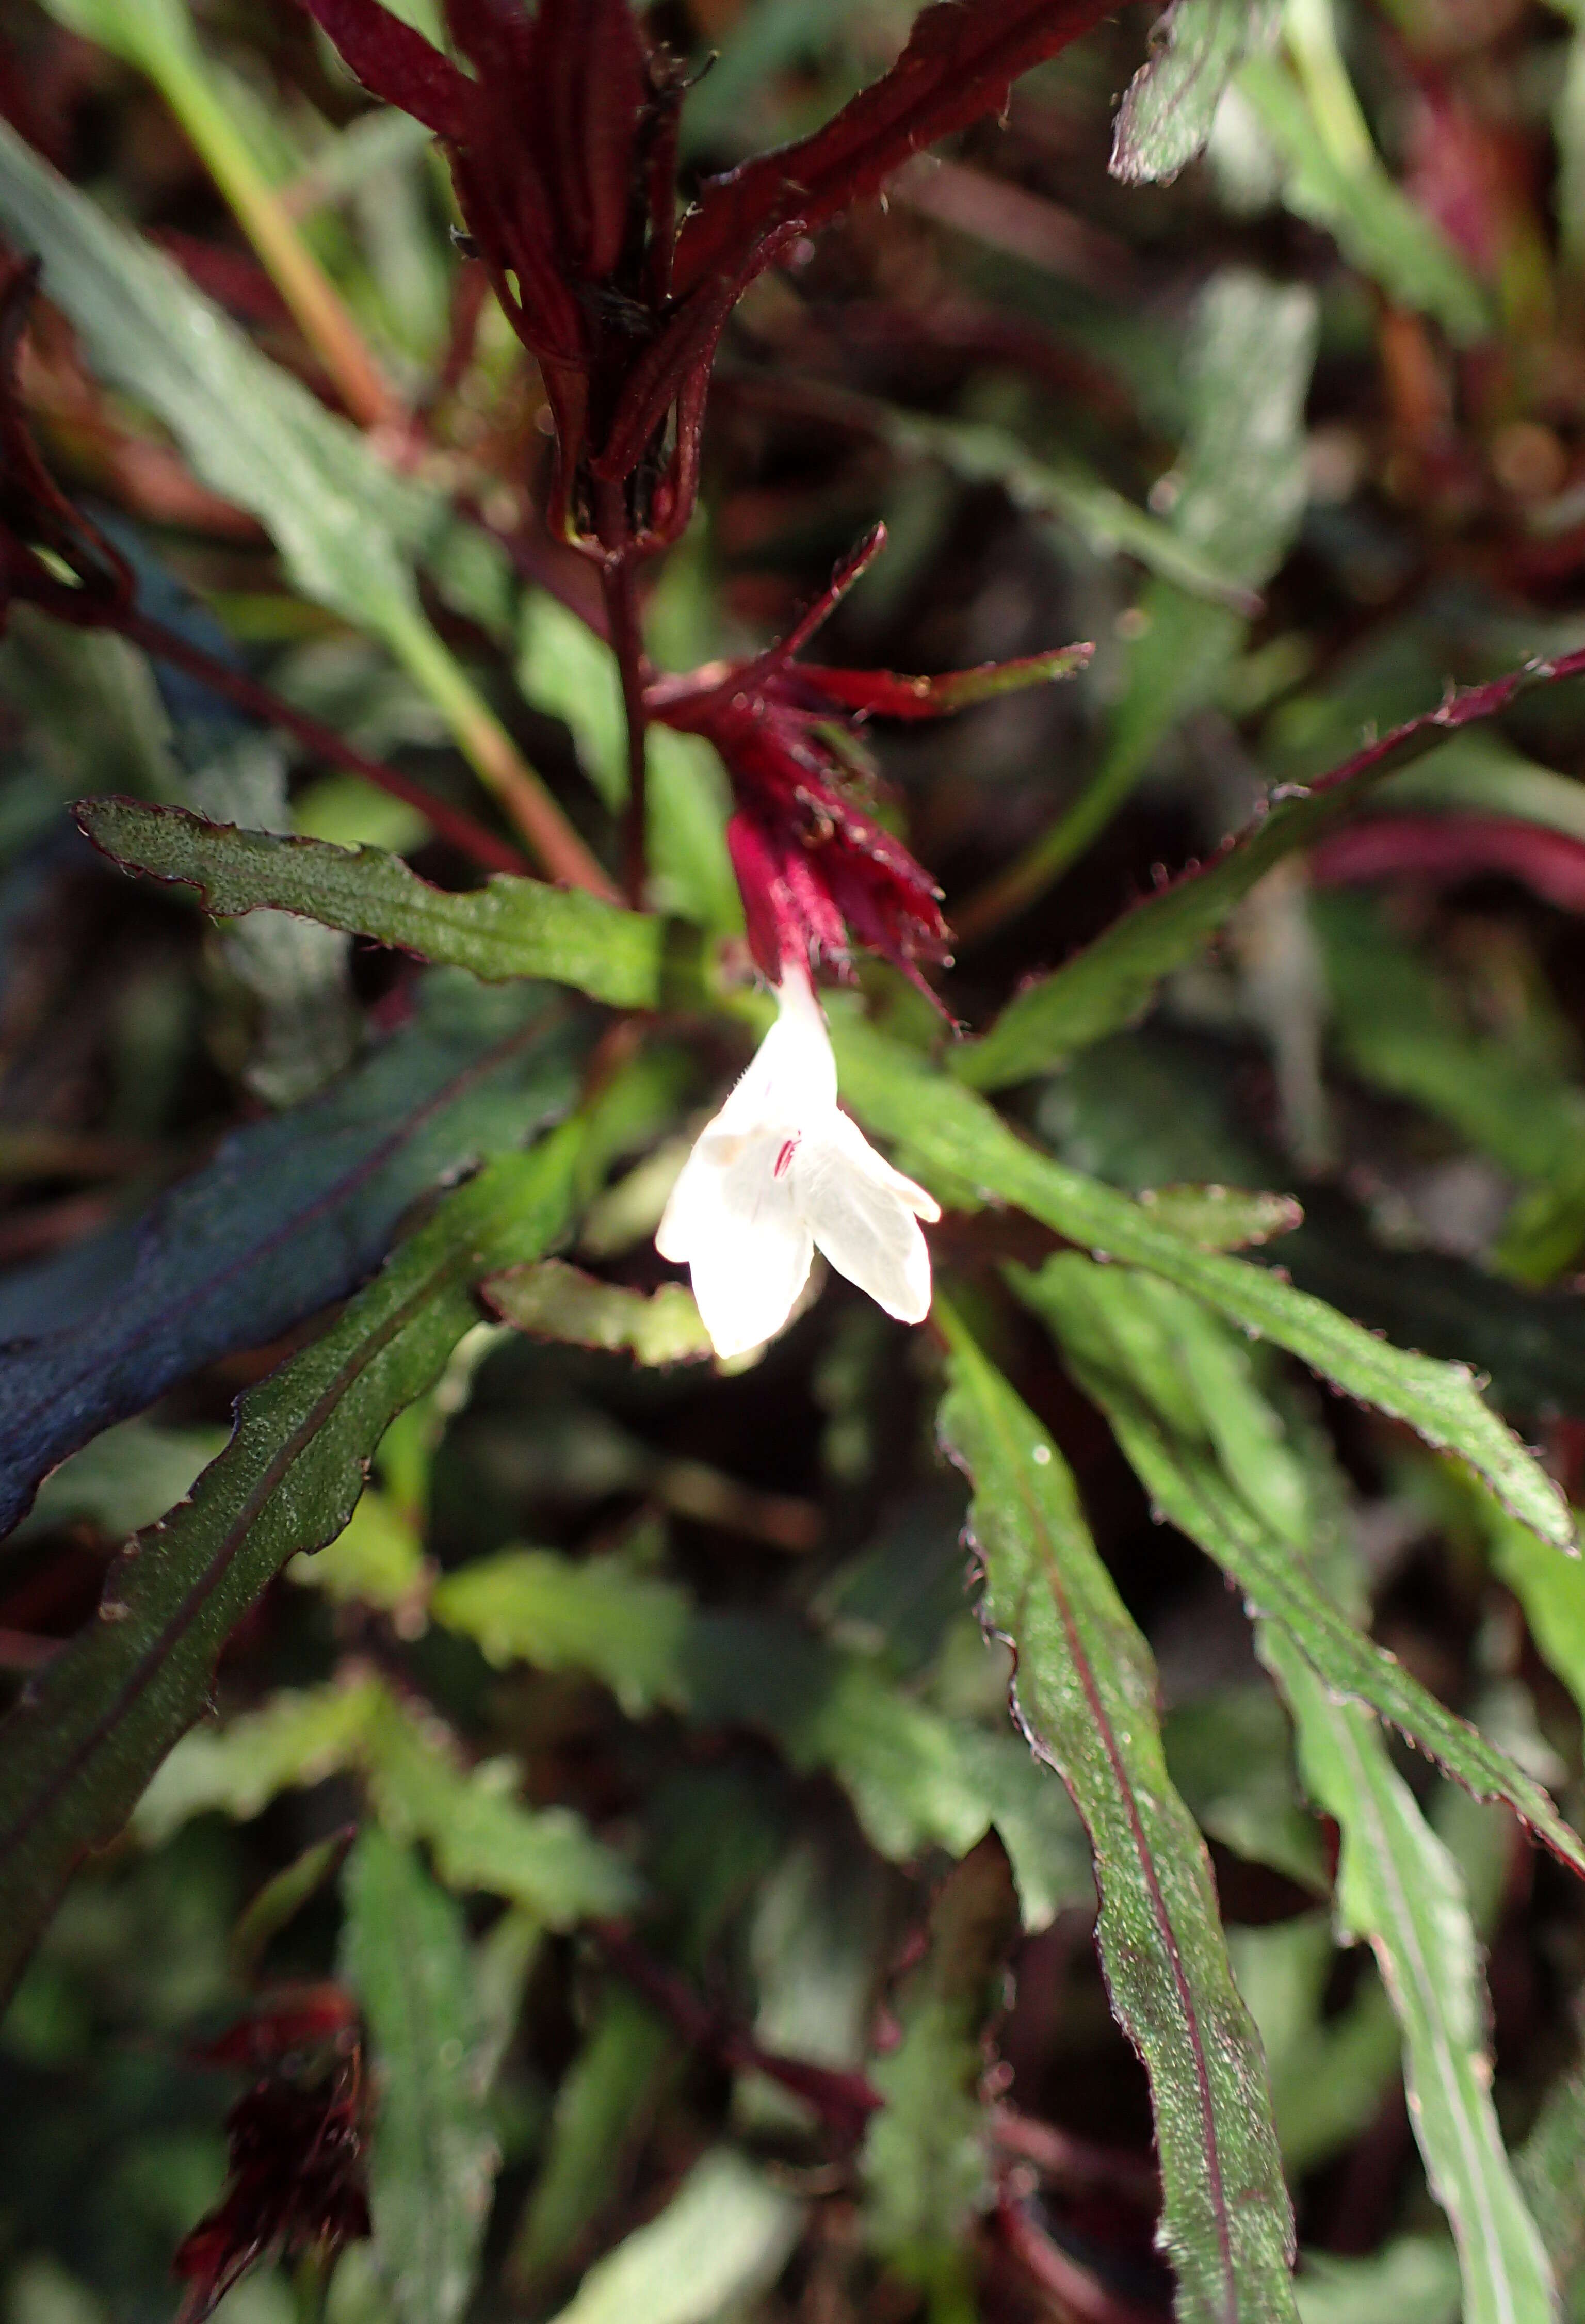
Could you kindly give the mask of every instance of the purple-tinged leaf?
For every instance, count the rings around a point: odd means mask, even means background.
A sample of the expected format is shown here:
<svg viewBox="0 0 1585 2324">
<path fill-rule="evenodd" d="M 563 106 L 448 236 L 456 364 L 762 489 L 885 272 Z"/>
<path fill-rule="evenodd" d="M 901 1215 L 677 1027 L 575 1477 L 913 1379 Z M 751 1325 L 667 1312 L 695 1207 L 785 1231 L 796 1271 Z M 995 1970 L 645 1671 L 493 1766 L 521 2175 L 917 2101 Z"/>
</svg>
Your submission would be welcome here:
<svg viewBox="0 0 1585 2324">
<path fill-rule="evenodd" d="M 521 1143 L 564 1111 L 575 1097 L 577 1041 L 567 1027 L 548 1031 L 543 995 L 515 991 L 486 996 L 457 978 L 430 981 L 420 1018 L 317 1101 L 233 1134 L 205 1167 L 162 1194 L 146 1213 L 84 1247 L 0 1283 L 0 1532 L 23 1517 L 43 1474 L 103 1428 L 144 1408 L 176 1381 L 224 1355 L 265 1343 L 352 1289 L 379 1261 L 404 1210 L 422 1193 L 489 1153 Z"/>
<path fill-rule="evenodd" d="M 1259 2041 L 1232 1978 L 1205 1843 L 1167 1774 L 1156 1710 L 1156 1677 L 1148 1649 L 1126 1611 L 1086 1530 L 1072 1474 L 1038 1422 L 991 1365 L 950 1307 L 936 1304 L 951 1351 L 950 1385 L 940 1419 L 945 1444 L 974 1481 L 970 1526 L 985 1567 L 984 1621 L 1009 1640 L 1017 1655 L 1016 1713 L 1037 1755 L 1057 1770 L 1090 1831 L 1101 1903 L 1096 1937 L 1115 2015 L 1143 2061 L 1151 2086 L 1164 2197 L 1158 2240 L 1177 2273 L 1180 2324 L 1280 2324 L 1297 2316 L 1292 2287 L 1293 2229 Z"/>
<path fill-rule="evenodd" d="M 805 663 L 799 665 L 803 677 L 819 691 L 859 714 L 900 720 L 942 717 L 1013 692 L 1074 676 L 1087 667 L 1095 650 L 1091 643 L 1080 643 L 1022 658 L 929 677 L 909 677 L 886 671 L 862 670 Z"/>
<path fill-rule="evenodd" d="M 1378 781 L 1437 747 L 1451 732 L 1498 716 L 1529 688 L 1585 673 L 1585 649 L 1550 662 L 1538 663 L 1450 697 L 1436 709 L 1401 724 L 1311 785 L 1277 789 L 1251 825 L 1225 843 L 1209 862 L 1192 867 L 1125 915 L 1074 959 L 1018 995 L 984 1037 L 954 1053 L 954 1070 L 978 1089 L 1002 1087 L 1049 1070 L 1074 1051 L 1125 1028 L 1144 1010 L 1158 980 L 1193 956 L 1274 863 L 1316 841 L 1357 808 Z"/>
<path fill-rule="evenodd" d="M 478 1314 L 469 1286 L 479 1275 L 535 1258 L 567 1229 L 574 1201 L 582 1130 L 571 1123 L 526 1157 L 504 1157 L 453 1195 L 323 1334 L 240 1399 L 232 1442 L 199 1479 L 191 1498 L 161 1526 L 135 1537 L 108 1575 L 97 1618 L 45 1665 L 0 1729 L 0 1996 L 2 2006 L 77 1863 L 121 1831 L 159 1762 L 204 1711 L 223 1644 L 293 1554 L 322 1547 L 343 1529 L 363 1489 L 369 1462 L 392 1418 L 429 1388 Z"/>
<path fill-rule="evenodd" d="M 710 278 L 736 273 L 768 235 L 796 218 L 810 232 L 878 189 L 917 150 L 1004 107 L 1012 80 L 1091 29 L 1110 11 L 1102 0 L 940 0 L 922 11 L 895 66 L 813 134 L 705 182 L 697 207 L 678 230 L 674 280 L 680 297 Z"/>
<path fill-rule="evenodd" d="M 1347 885 L 1387 879 L 1408 879 L 1440 886 L 1500 873 L 1516 880 L 1545 901 L 1571 913 L 1585 912 L 1585 840 L 1511 816 L 1471 815 L 1415 815 L 1372 817 L 1324 841 L 1312 858 L 1312 875 L 1322 884 Z"/>
<path fill-rule="evenodd" d="M 353 73 L 373 96 L 407 112 L 443 138 L 456 140 L 466 133 L 470 88 L 466 77 L 422 35 L 374 0 L 299 0 L 340 52 Z"/>
</svg>

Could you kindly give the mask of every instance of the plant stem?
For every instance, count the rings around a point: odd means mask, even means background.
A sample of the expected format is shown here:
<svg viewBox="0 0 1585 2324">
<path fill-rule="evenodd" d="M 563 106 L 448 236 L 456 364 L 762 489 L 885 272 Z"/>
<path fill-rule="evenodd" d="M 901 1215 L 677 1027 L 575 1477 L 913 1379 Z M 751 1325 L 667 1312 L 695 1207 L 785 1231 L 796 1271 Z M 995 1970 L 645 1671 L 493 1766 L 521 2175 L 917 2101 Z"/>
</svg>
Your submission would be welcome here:
<svg viewBox="0 0 1585 2324">
<path fill-rule="evenodd" d="M 646 687 L 647 672 L 631 557 L 624 555 L 602 566 L 601 576 L 612 645 L 618 660 L 626 724 L 629 781 L 624 842 L 624 877 L 629 902 L 641 909 L 647 872 Z"/>
<path fill-rule="evenodd" d="M 362 427 L 400 426 L 405 416 L 401 402 L 381 372 L 342 299 L 301 236 L 223 101 L 207 77 L 197 44 L 150 40 L 141 58 L 250 239 L 305 336 L 325 364 L 348 412 Z"/>
<path fill-rule="evenodd" d="M 615 884 L 559 808 L 451 651 L 417 609 L 384 627 L 386 641 L 446 719 L 462 752 L 522 835 L 537 862 L 550 877 L 612 901 L 622 900 Z"/>
<path fill-rule="evenodd" d="M 157 621 L 134 613 L 119 628 L 119 633 L 149 655 L 187 671 L 251 715 L 295 735 L 312 752 L 414 807 L 440 835 L 488 871 L 521 874 L 528 868 L 518 850 L 464 811 L 433 797 L 422 785 L 360 751 L 334 730 L 299 710 L 263 684 L 233 669 Z"/>
</svg>

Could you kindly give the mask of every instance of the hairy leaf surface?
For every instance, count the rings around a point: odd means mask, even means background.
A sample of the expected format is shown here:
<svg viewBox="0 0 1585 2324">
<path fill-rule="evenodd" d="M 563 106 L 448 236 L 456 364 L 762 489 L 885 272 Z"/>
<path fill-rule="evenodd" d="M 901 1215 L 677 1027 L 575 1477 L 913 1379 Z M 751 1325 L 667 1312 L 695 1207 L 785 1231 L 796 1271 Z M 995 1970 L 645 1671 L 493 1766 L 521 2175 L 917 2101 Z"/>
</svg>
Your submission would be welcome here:
<svg viewBox="0 0 1585 2324">
<path fill-rule="evenodd" d="M 1203 1840 L 1167 1775 L 1155 1708 L 1155 1667 L 1090 1539 L 1069 1471 L 1037 1420 L 988 1362 L 951 1311 L 937 1304 L 952 1351 L 950 1388 L 940 1419 L 945 1443 L 974 1480 L 971 1522 L 986 1569 L 985 1618 L 1011 1639 L 1018 1657 L 1018 1702 L 1036 1749 L 1059 1771 L 1090 1831 L 1102 1904 L 1097 1935 L 1115 2013 L 1141 2056 L 1151 2083 L 1165 2205 L 1158 2236 L 1179 2276 L 1178 2314 L 1186 2320 L 1295 2318 L 1291 2281 L 1292 2228 L 1259 2043 L 1233 1982 Z"/>
</svg>

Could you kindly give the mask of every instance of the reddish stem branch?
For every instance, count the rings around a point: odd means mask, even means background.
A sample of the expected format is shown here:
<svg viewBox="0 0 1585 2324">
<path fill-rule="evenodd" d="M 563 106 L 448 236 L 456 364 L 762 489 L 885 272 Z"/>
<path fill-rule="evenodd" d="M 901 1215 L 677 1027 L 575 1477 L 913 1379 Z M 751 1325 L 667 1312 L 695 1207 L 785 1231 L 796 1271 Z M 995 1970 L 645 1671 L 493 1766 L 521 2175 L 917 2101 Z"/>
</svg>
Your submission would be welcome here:
<svg viewBox="0 0 1585 2324">
<path fill-rule="evenodd" d="M 618 660 L 626 723 L 629 782 L 624 848 L 624 880 L 631 905 L 642 908 L 647 868 L 646 687 L 648 673 L 637 595 L 634 563 L 631 549 L 623 549 L 601 566 L 601 579 L 611 642 Z M 596 487 L 604 500 L 613 488 Z"/>
<path fill-rule="evenodd" d="M 846 2144 L 857 2145 L 871 2115 L 885 2103 L 862 2074 L 829 2068 L 764 2050 L 749 2035 L 700 1999 L 682 1978 L 649 1954 L 621 1923 L 603 1923 L 592 1932 L 610 1967 L 669 2021 L 687 2046 L 710 2055 L 733 2071 L 756 2071 L 801 2098 L 815 2108 L 826 2126 Z"/>
<path fill-rule="evenodd" d="M 439 835 L 484 869 L 521 875 L 529 869 L 519 850 L 464 811 L 433 797 L 422 785 L 363 752 L 331 728 L 296 707 L 265 686 L 238 671 L 153 619 L 134 611 L 115 624 L 120 633 L 152 657 L 181 669 L 253 717 L 293 734 L 316 754 L 413 806 Z"/>
</svg>

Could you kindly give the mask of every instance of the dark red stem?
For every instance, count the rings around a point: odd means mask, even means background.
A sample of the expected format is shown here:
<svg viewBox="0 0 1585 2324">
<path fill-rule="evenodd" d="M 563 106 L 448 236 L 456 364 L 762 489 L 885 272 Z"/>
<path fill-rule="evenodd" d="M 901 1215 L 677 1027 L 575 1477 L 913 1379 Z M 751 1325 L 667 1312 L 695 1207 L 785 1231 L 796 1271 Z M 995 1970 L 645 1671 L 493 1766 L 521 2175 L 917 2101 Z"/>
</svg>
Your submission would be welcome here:
<svg viewBox="0 0 1585 2324">
<path fill-rule="evenodd" d="M 648 673 L 637 595 L 635 560 L 628 534 L 621 486 L 596 482 L 596 519 L 609 551 L 613 542 L 620 543 L 600 566 L 601 580 L 611 644 L 618 660 L 626 723 L 629 782 L 624 844 L 624 881 L 630 904 L 642 908 L 647 870 L 646 687 Z"/>
<path fill-rule="evenodd" d="M 120 633 L 152 658 L 187 671 L 252 716 L 293 734 L 314 753 L 415 807 L 438 834 L 486 870 L 518 874 L 528 872 L 527 861 L 512 845 L 464 811 L 435 798 L 420 784 L 358 750 L 333 729 L 291 705 L 267 687 L 236 670 L 160 622 L 134 611 L 113 624 Z"/>
<path fill-rule="evenodd" d="M 699 1998 L 681 1976 L 650 1955 L 622 1923 L 604 1923 L 591 1931 L 609 1966 L 669 2021 L 687 2046 L 710 2055 L 733 2071 L 756 2071 L 805 2099 L 843 2143 L 856 2145 L 871 2116 L 885 2103 L 862 2073 L 829 2068 L 761 2049 L 751 2037 Z"/>
</svg>

